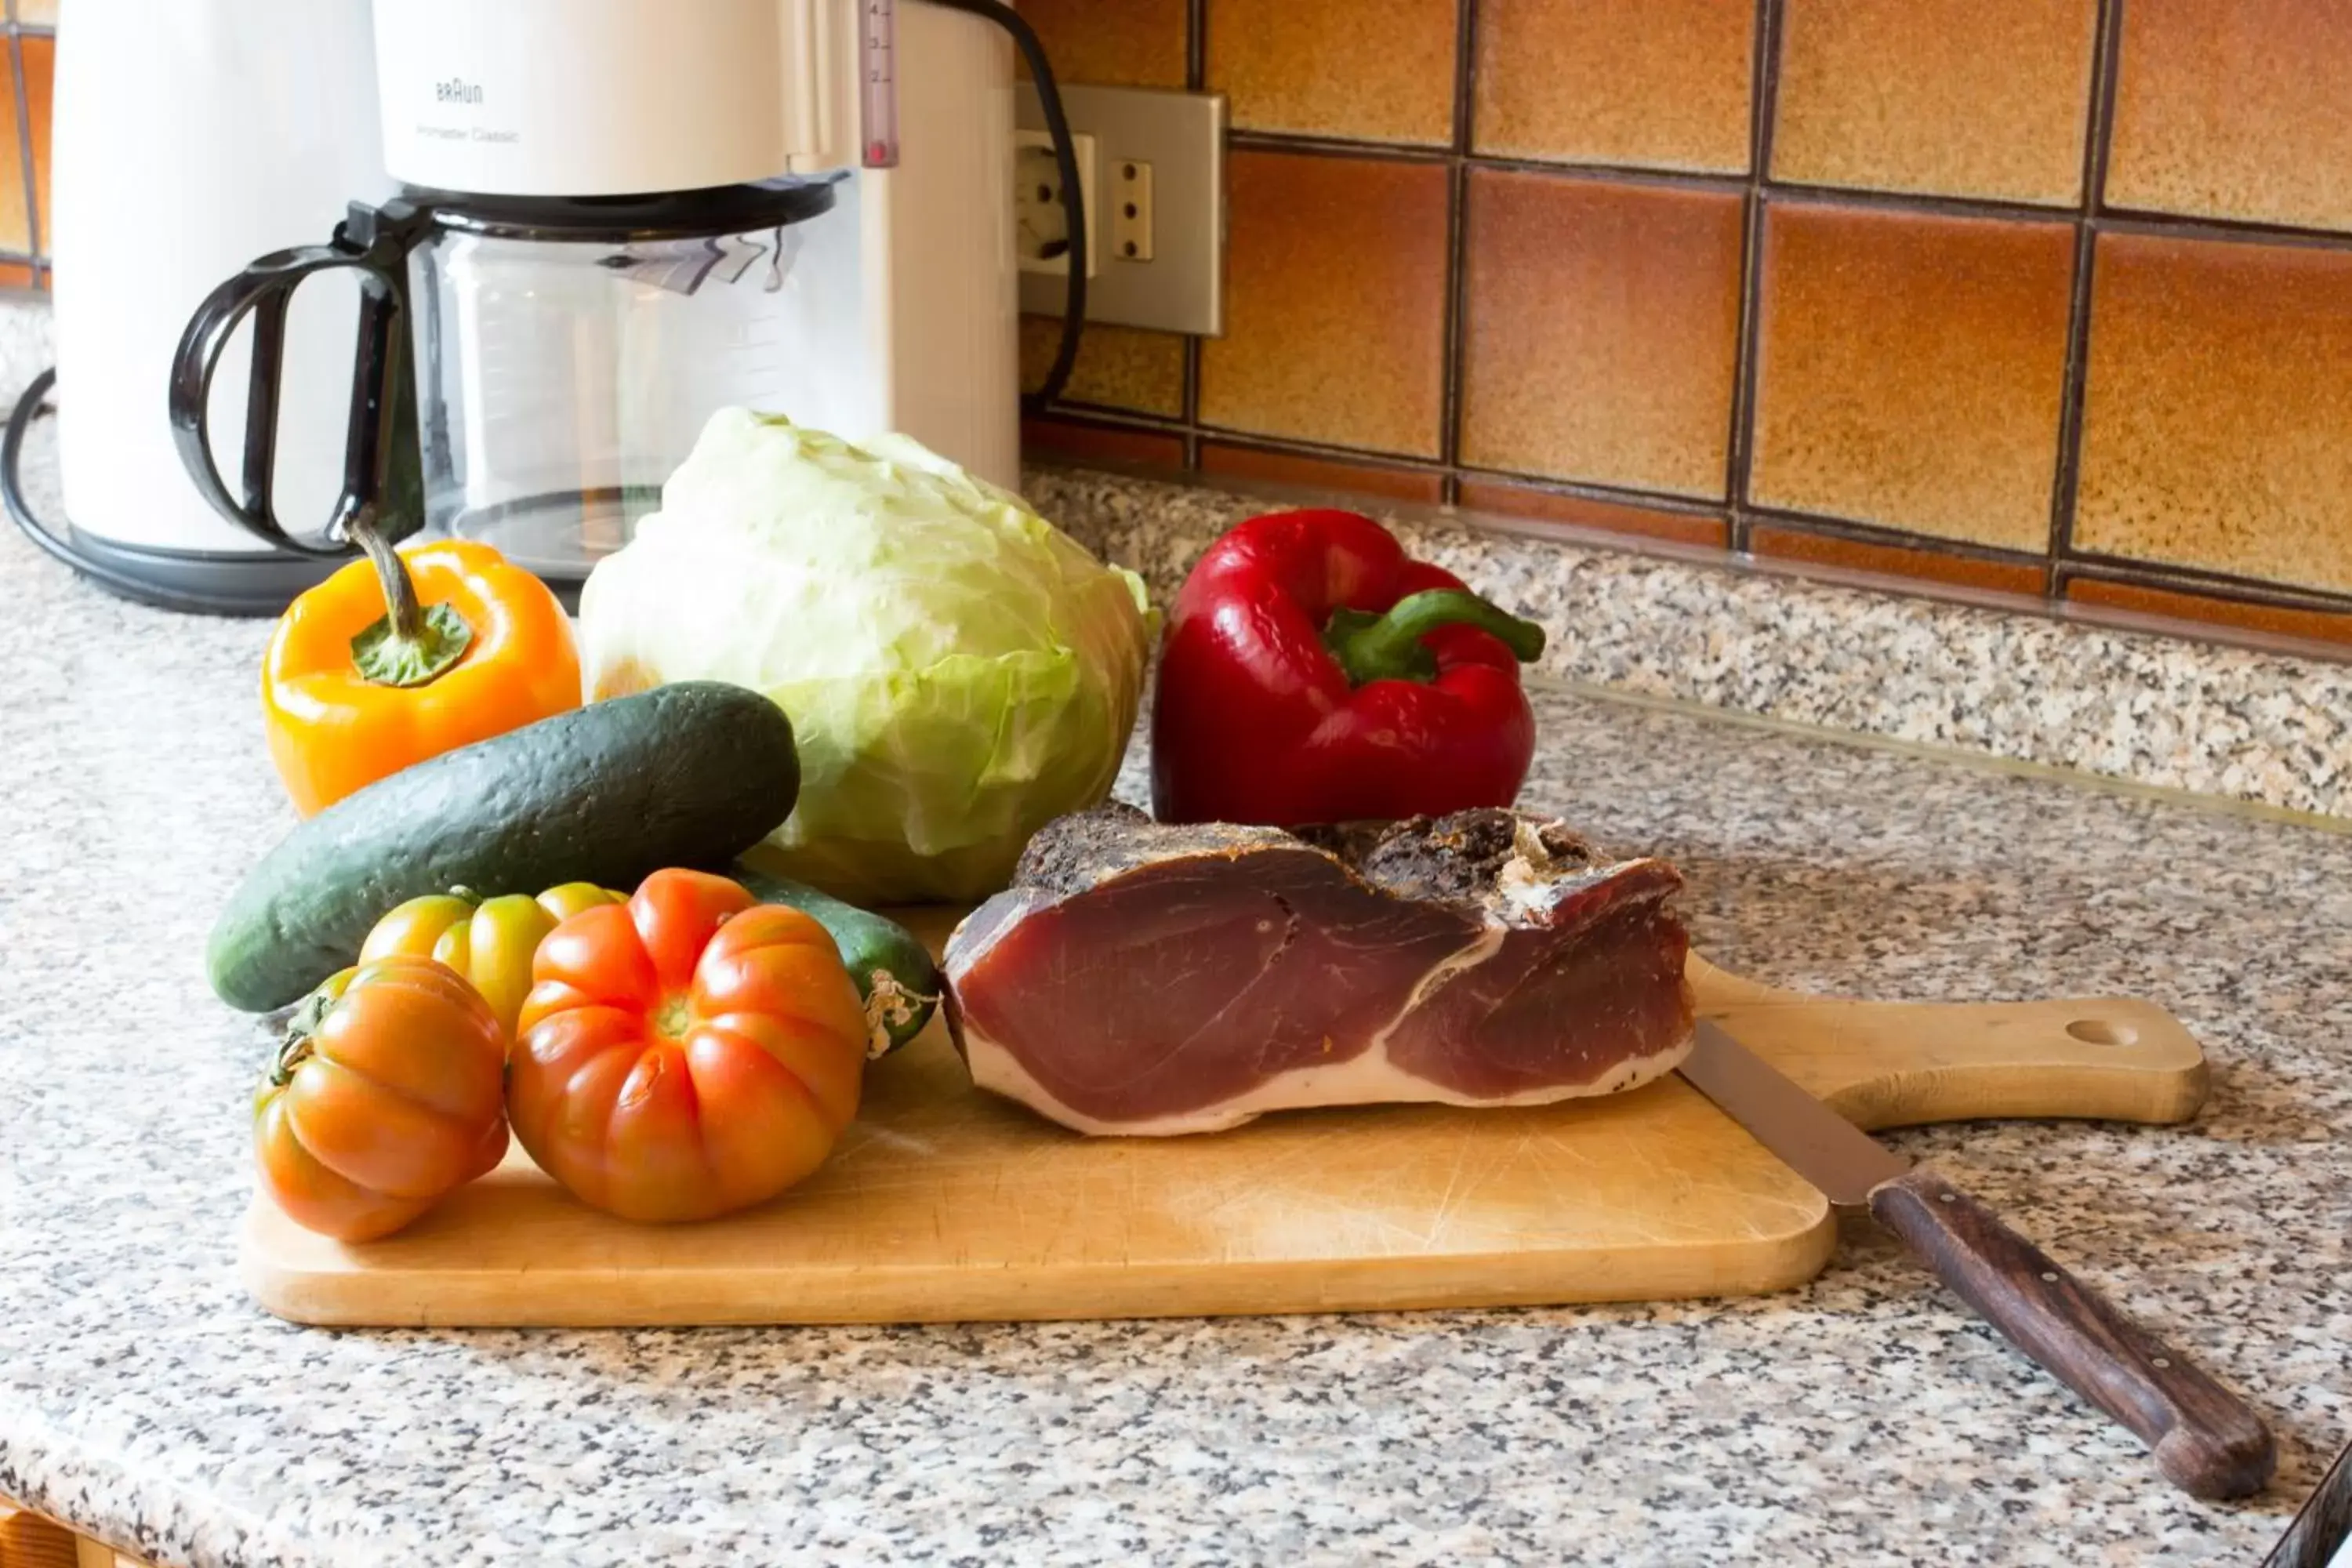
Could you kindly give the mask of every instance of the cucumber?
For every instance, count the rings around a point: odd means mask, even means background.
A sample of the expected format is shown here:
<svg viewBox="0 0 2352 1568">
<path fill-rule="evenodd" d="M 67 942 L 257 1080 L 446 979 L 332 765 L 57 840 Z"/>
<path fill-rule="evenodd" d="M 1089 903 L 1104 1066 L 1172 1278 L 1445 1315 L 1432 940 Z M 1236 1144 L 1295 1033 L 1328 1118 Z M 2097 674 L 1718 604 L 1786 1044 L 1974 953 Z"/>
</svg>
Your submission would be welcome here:
<svg viewBox="0 0 2352 1568">
<path fill-rule="evenodd" d="M 811 916 L 832 935 L 864 1001 L 869 1026 L 868 1059 L 877 1059 L 911 1040 L 927 1024 L 945 992 L 944 981 L 930 952 L 909 931 L 886 918 L 839 900 L 817 889 L 766 871 L 745 860 L 738 860 L 728 873 L 763 903 L 786 905 Z"/>
<path fill-rule="evenodd" d="M 777 705 L 755 690 L 700 680 L 601 701 L 419 763 L 359 791 L 298 826 L 248 874 L 215 922 L 206 957 L 213 989 L 229 1005 L 260 1013 L 292 1002 L 354 959 L 369 930 L 386 910 L 410 898 L 462 885 L 486 897 L 583 880 L 626 889 L 663 867 L 721 867 L 784 822 L 797 799 L 799 772 L 790 723 Z"/>
</svg>

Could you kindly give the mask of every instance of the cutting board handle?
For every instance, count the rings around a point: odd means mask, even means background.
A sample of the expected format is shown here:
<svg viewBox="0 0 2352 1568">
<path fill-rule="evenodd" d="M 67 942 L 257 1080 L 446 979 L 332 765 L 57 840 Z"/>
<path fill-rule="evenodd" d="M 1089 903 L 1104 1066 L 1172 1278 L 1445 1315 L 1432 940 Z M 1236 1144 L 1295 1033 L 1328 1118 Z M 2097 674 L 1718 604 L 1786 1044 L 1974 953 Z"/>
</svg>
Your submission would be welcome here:
<svg viewBox="0 0 2352 1568">
<path fill-rule="evenodd" d="M 2190 1032 L 2164 1008 L 2141 999 L 2109 997 L 1961 1004 L 1877 1002 L 1791 993 L 1727 973 L 1694 952 L 1686 968 L 1700 1016 L 1716 1018 L 1738 1039 L 1865 1129 L 1989 1118 L 2083 1118 L 2163 1124 L 2188 1121 L 2202 1106 L 2210 1081 L 2204 1053 Z"/>
<path fill-rule="evenodd" d="M 2273 1436 L 2252 1409 L 2172 1348 L 2123 1314 L 2006 1225 L 1990 1209 L 1929 1170 L 1916 1169 L 1871 1191 L 1870 1210 L 1959 1296 L 2036 1363 L 2143 1439 L 2168 1479 L 2198 1498 L 2233 1499 L 2261 1491 L 2273 1471 Z"/>
</svg>

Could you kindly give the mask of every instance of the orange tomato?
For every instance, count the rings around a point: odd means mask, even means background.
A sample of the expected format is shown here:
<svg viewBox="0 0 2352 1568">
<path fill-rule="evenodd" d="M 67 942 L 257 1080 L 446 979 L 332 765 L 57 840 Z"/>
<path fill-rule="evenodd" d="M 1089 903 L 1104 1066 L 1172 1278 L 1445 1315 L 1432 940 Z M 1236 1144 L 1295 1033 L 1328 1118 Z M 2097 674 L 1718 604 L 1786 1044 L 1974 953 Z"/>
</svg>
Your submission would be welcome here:
<svg viewBox="0 0 2352 1568">
<path fill-rule="evenodd" d="M 272 760 L 298 812 L 306 817 L 403 767 L 580 706 L 581 677 L 571 623 L 551 589 L 478 542 L 441 541 L 401 548 L 396 553 L 418 605 L 453 619 L 467 638 L 454 658 L 419 654 L 431 674 L 415 673 L 404 685 L 380 679 L 362 668 L 363 634 L 387 617 L 388 592 L 379 565 L 367 558 L 352 562 L 298 597 L 278 623 L 263 663 L 263 718 Z M 452 619 L 438 621 L 420 636 L 446 641 Z"/>
<path fill-rule="evenodd" d="M 793 909 L 758 905 L 741 886 L 718 876 L 673 868 L 649 876 L 627 904 L 592 908 L 570 917 L 540 942 L 509 1070 L 508 1106 L 515 1134 L 540 1166 L 586 1204 L 628 1219 L 671 1222 L 708 1218 L 766 1200 L 806 1176 L 821 1163 L 856 1110 L 868 1035 L 861 1001 L 831 936 L 813 919 Z"/>
<path fill-rule="evenodd" d="M 297 1014 L 272 1076 L 257 1097 L 255 1135 L 257 1167 L 264 1188 L 289 1217 L 307 1228 L 347 1242 L 388 1236 L 423 1214 L 449 1192 L 497 1166 L 509 1141 L 501 1086 L 506 1035 L 482 998 L 456 972 L 430 959 L 397 954 L 343 971 L 318 988 Z"/>
</svg>

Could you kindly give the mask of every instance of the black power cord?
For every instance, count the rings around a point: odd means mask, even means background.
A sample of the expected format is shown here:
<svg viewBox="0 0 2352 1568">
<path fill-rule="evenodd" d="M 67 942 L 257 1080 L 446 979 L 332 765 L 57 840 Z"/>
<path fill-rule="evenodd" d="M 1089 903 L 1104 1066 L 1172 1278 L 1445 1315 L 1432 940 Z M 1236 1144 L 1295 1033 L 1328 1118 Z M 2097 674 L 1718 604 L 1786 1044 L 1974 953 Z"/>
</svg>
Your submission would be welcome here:
<svg viewBox="0 0 2352 1568">
<path fill-rule="evenodd" d="M 1036 391 L 1023 397 L 1023 407 L 1031 414 L 1043 412 L 1065 389 L 1076 360 L 1086 313 L 1088 255 L 1086 211 L 1074 141 L 1045 51 L 1033 29 L 1011 6 L 997 0 L 924 0 L 929 4 L 989 19 L 1008 33 L 1029 67 L 1052 142 L 1068 225 L 1068 279 L 1060 340 L 1055 360 Z"/>
</svg>

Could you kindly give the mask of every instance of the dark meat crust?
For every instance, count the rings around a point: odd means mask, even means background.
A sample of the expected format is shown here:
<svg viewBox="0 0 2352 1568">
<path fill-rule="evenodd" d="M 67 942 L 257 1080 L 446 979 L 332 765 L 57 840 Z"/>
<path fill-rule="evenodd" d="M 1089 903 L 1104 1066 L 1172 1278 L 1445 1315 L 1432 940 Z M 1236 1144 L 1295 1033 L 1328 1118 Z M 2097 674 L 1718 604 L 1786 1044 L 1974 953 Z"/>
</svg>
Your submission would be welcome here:
<svg viewBox="0 0 2352 1568">
<path fill-rule="evenodd" d="M 1217 823 L 1184 826 L 1159 824 L 1138 808 L 1116 802 L 1056 818 L 1033 837 L 1017 864 L 1011 889 L 1056 899 L 1076 895 L 1127 872 L 1171 859 L 1204 856 L 1231 856 L 1247 850 L 1292 847 L 1296 841 L 1282 830 Z"/>
<path fill-rule="evenodd" d="M 1464 811 L 1435 818 L 1417 816 L 1389 823 L 1355 824 L 1301 829 L 1297 837 L 1338 857 L 1363 879 L 1398 896 L 1417 900 L 1483 905 L 1498 892 L 1505 869 L 1516 857 L 1526 859 L 1531 871 L 1549 878 L 1590 870 L 1598 859 L 1591 846 L 1560 821 L 1523 816 L 1510 811 L 1488 808 Z"/>
<path fill-rule="evenodd" d="M 1296 831 L 1227 824 L 1164 825 L 1131 806 L 1115 803 L 1055 819 L 1032 839 L 1016 869 L 1013 889 L 1055 899 L 1069 897 L 1133 870 L 1177 858 L 1229 857 L 1257 850 L 1307 847 L 1338 861 L 1354 879 L 1405 900 L 1457 906 L 1476 916 L 1496 916 L 1507 868 L 1517 858 L 1537 880 L 1570 879 L 1600 868 L 1594 847 L 1563 822 L 1491 808 L 1383 822 L 1303 827 Z"/>
</svg>

